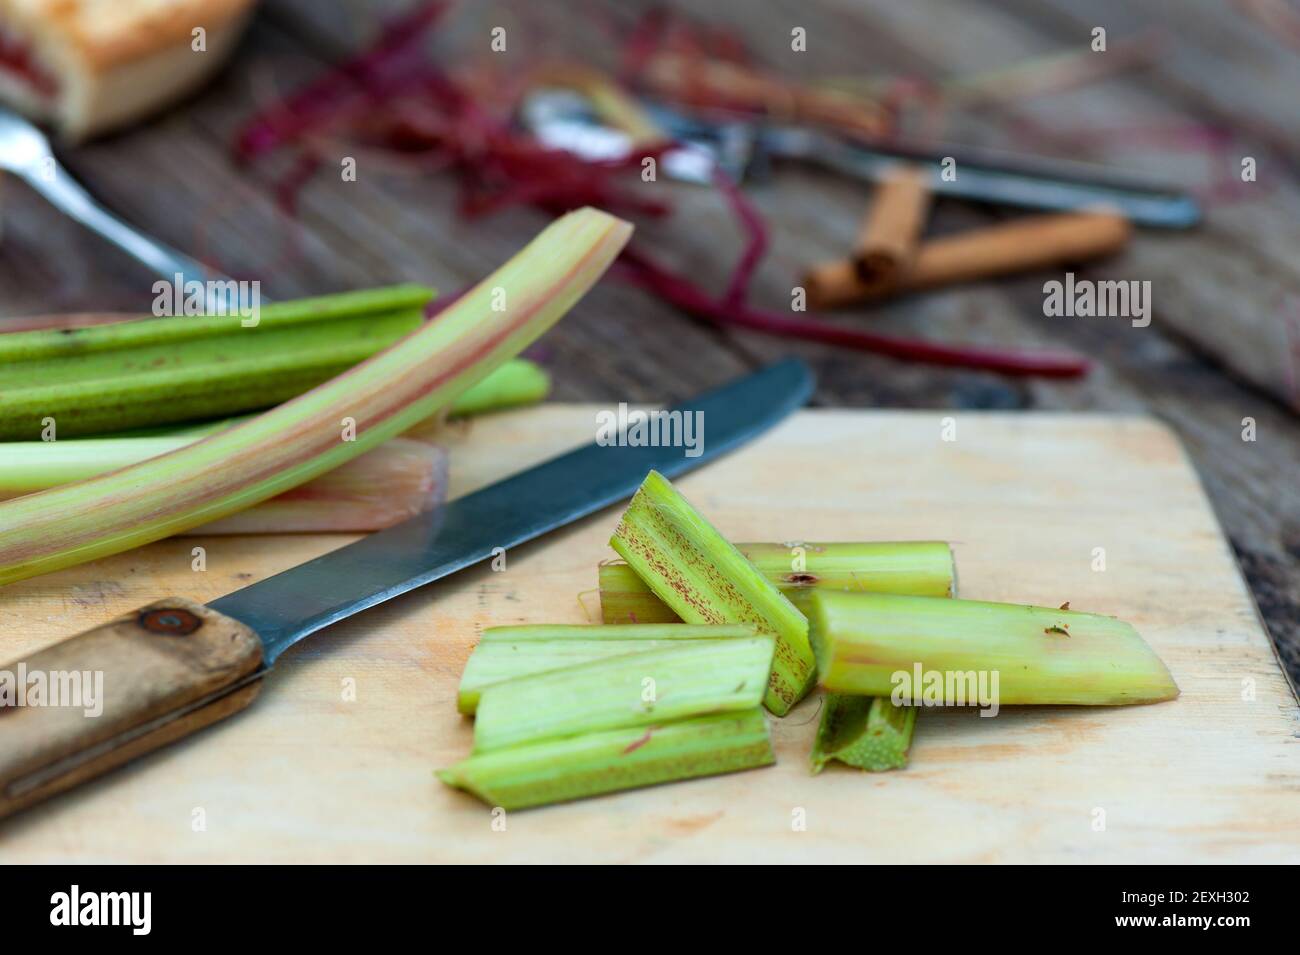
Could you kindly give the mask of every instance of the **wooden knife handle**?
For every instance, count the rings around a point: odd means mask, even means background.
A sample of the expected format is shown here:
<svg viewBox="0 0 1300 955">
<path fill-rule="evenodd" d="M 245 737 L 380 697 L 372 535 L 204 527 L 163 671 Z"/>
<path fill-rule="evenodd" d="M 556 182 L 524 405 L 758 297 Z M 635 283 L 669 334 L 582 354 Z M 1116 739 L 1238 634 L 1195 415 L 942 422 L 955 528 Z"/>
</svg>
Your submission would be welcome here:
<svg viewBox="0 0 1300 955">
<path fill-rule="evenodd" d="M 0 667 L 0 818 L 9 815 L 191 733 L 249 705 L 259 690 L 263 647 L 255 633 L 244 624 L 185 598 L 170 598 L 46 648 L 25 659 Z M 47 690 L 41 698 L 32 696 L 43 680 Z"/>
</svg>

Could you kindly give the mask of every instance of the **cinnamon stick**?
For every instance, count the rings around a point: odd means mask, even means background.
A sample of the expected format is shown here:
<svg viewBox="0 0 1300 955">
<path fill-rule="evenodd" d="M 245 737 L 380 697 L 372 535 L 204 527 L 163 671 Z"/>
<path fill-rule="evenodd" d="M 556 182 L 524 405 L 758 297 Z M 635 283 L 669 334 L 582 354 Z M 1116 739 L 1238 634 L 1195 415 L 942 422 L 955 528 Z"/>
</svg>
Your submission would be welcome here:
<svg viewBox="0 0 1300 955">
<path fill-rule="evenodd" d="M 924 171 L 911 167 L 903 167 L 891 173 L 878 184 L 855 246 L 853 259 L 861 287 L 872 295 L 883 294 L 892 290 L 911 267 L 920 245 L 921 235 L 930 203 L 928 178 Z"/>
<path fill-rule="evenodd" d="M 1110 212 L 1082 212 L 1034 216 L 922 243 L 911 265 L 891 291 L 895 292 L 914 291 L 1048 267 L 1105 256 L 1121 249 L 1131 236 L 1131 225 L 1126 218 Z M 817 266 L 807 273 L 803 283 L 810 307 L 822 310 L 883 297 L 862 282 L 854 262 L 847 260 Z"/>
</svg>

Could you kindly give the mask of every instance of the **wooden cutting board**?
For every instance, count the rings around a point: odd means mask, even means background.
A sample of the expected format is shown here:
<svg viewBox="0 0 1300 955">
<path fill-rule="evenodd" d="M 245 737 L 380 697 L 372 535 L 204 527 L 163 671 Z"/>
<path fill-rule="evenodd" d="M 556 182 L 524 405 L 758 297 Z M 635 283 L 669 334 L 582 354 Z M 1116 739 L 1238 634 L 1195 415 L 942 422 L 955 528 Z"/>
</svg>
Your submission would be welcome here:
<svg viewBox="0 0 1300 955">
<path fill-rule="evenodd" d="M 820 704 L 815 696 L 773 725 L 777 766 L 509 815 L 502 832 L 487 807 L 436 782 L 431 771 L 468 753 L 472 726 L 454 711 L 457 679 L 481 628 L 498 624 L 596 621 L 595 571 L 619 512 L 616 508 L 508 554 L 506 570 L 475 569 L 415 592 L 316 636 L 284 656 L 252 709 L 195 737 L 0 826 L 0 858 L 7 862 L 414 861 L 1089 862 L 1300 862 L 1300 728 L 1297 705 L 1197 479 L 1173 434 L 1151 419 L 1047 414 L 954 414 L 955 440 L 944 441 L 945 413 L 817 411 L 799 414 L 759 441 L 680 481 L 683 491 L 735 540 L 948 539 L 954 544 L 963 596 L 1093 610 L 1130 620 L 1165 660 L 1183 691 L 1176 702 L 1129 708 L 1006 707 L 992 720 L 972 710 L 924 711 L 907 770 L 869 776 L 838 767 L 810 777 L 806 763 Z M 0 590 L 0 645 L 7 659 L 169 594 L 208 600 L 338 546 L 337 537 L 176 539 Z M 478 420 L 450 434 L 456 495 L 595 436 L 595 407 L 555 405 Z M 207 547 L 207 570 L 191 569 L 195 544 Z"/>
</svg>

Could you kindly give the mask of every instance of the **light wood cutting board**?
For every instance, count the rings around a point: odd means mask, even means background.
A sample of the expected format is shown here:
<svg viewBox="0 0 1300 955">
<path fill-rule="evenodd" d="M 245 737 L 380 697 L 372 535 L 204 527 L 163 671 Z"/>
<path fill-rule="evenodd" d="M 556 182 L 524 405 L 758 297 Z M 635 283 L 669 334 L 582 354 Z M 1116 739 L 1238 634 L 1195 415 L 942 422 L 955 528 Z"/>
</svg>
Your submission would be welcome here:
<svg viewBox="0 0 1300 955">
<path fill-rule="evenodd" d="M 922 712 L 908 769 L 874 776 L 836 767 L 811 778 L 806 765 L 820 700 L 811 697 L 773 727 L 777 766 L 509 815 L 501 832 L 487 807 L 436 782 L 431 771 L 468 753 L 472 726 L 454 711 L 457 678 L 481 628 L 492 625 L 596 620 L 595 571 L 619 511 L 612 509 L 508 555 L 505 571 L 469 570 L 337 626 L 285 654 L 251 710 L 96 783 L 0 825 L 2 861 L 434 861 L 1071 862 L 1300 861 L 1300 723 L 1296 703 L 1197 479 L 1171 432 L 1147 418 L 955 413 L 956 441 L 942 441 L 944 413 L 802 412 L 759 441 L 680 481 L 685 494 L 735 540 L 948 539 L 954 544 L 963 596 L 1087 609 L 1131 620 L 1165 660 L 1183 691 L 1175 702 L 1131 708 L 1008 707 L 991 720 L 972 710 Z M 0 647 L 6 660 L 164 596 L 181 594 L 205 601 L 333 548 L 345 537 L 176 539 L 0 590 Z M 556 405 L 479 420 L 449 435 L 457 494 L 595 437 L 595 407 Z M 191 547 L 207 546 L 207 571 L 192 571 Z"/>
</svg>

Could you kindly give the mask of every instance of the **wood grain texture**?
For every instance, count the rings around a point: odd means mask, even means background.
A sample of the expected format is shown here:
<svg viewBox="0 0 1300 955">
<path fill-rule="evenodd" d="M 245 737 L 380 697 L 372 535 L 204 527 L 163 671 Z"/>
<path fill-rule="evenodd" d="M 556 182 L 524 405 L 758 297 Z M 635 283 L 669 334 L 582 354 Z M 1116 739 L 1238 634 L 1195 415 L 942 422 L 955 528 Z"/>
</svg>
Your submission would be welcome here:
<svg viewBox="0 0 1300 955">
<path fill-rule="evenodd" d="M 947 539 L 953 541 L 963 595 L 1106 612 L 1131 621 L 1167 663 L 1183 692 L 1174 702 L 1131 708 L 1008 707 L 991 720 L 970 710 L 920 713 L 909 769 L 870 777 L 836 767 L 810 777 L 807 762 L 820 702 L 812 697 L 773 725 L 776 767 L 509 815 L 506 832 L 493 831 L 489 808 L 436 782 L 431 772 L 469 752 L 472 725 L 455 712 L 458 675 L 484 626 L 598 620 L 594 569 L 619 514 L 614 508 L 508 554 L 504 572 L 477 568 L 414 592 L 318 635 L 280 659 L 256 708 L 96 783 L 6 821 L 0 829 L 7 861 L 492 861 L 520 860 L 711 861 L 1300 861 L 1300 731 L 1296 703 L 1267 642 L 1255 609 L 1186 457 L 1170 430 L 1148 419 L 1125 416 L 957 412 L 955 442 L 943 442 L 941 412 L 803 412 L 757 442 L 680 481 L 682 491 L 732 539 Z M 188 542 L 168 541 L 89 566 L 14 585 L 0 594 L 0 641 L 16 654 L 167 590 L 206 599 L 340 545 L 347 537 L 208 540 L 208 571 L 192 572 Z M 597 407 L 557 405 L 482 419 L 449 432 L 455 495 L 592 438 Z M 792 811 L 806 811 L 808 831 L 792 832 Z M 1097 546 L 1105 548 L 1105 571 L 1093 570 Z"/>
<path fill-rule="evenodd" d="M 238 685 L 257 671 L 262 661 L 261 642 L 248 627 L 183 597 L 165 599 L 60 641 L 2 667 L 14 696 L 0 712 L 0 817 L 35 804 L 224 717 L 251 702 L 259 684 Z M 28 699 L 31 685 L 42 687 L 38 706 Z"/>
</svg>

